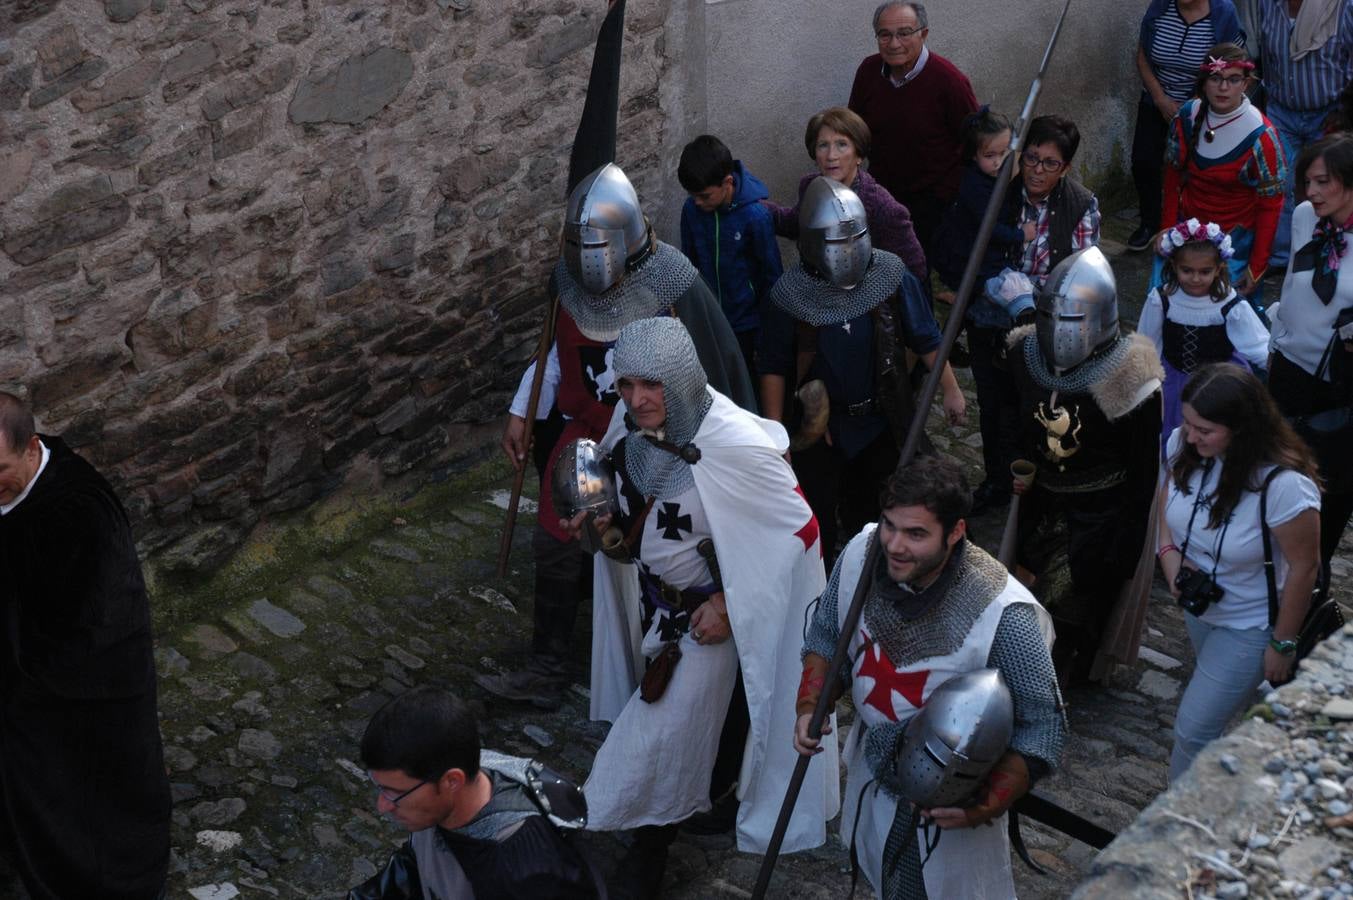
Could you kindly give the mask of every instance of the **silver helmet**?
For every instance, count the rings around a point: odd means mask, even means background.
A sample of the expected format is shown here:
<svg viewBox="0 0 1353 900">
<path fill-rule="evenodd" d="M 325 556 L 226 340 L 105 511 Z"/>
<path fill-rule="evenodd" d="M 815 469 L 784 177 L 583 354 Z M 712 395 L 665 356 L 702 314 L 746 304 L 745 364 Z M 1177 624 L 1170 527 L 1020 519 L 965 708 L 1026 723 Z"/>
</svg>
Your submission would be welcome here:
<svg viewBox="0 0 1353 900">
<path fill-rule="evenodd" d="M 624 278 L 627 264 L 641 258 L 651 247 L 649 229 L 634 188 L 622 170 L 613 163 L 607 163 L 584 178 L 574 189 L 568 198 L 562 240 L 562 257 L 570 274 L 588 293 L 601 294 Z"/>
<path fill-rule="evenodd" d="M 907 725 L 895 759 L 895 778 L 901 794 L 921 809 L 962 806 L 971 800 L 992 768 L 1008 748 L 1013 731 L 1014 717 L 1012 696 L 999 670 L 984 669 L 947 679 L 931 693 L 924 706 Z"/>
<path fill-rule="evenodd" d="M 1057 375 L 1077 366 L 1099 348 L 1119 336 L 1115 278 L 1108 260 L 1096 246 L 1071 254 L 1053 269 L 1036 301 L 1036 336 L 1044 359 Z"/>
<path fill-rule="evenodd" d="M 807 266 L 836 287 L 850 289 L 862 281 L 870 264 L 872 249 L 865 208 L 857 194 L 838 182 L 820 175 L 810 183 L 800 203 L 799 212 L 799 252 Z"/>
<path fill-rule="evenodd" d="M 553 469 L 552 495 L 555 507 L 560 516 L 570 518 L 583 511 L 590 511 L 600 515 L 617 512 L 618 506 L 614 468 L 609 458 L 594 440 L 583 438 L 571 441 L 563 446 Z"/>
</svg>

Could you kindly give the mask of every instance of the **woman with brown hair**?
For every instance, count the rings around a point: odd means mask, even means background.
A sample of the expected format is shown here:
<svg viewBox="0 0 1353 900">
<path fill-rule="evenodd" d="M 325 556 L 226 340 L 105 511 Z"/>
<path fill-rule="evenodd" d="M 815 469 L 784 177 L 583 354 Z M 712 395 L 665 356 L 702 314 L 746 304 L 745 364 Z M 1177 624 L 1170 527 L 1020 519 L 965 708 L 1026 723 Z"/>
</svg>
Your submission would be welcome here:
<svg viewBox="0 0 1353 900">
<path fill-rule="evenodd" d="M 818 165 L 818 172 L 805 174 L 800 181 L 798 192 L 800 202 L 811 180 L 819 175 L 826 176 L 848 187 L 857 194 L 864 205 L 873 247 L 899 256 L 922 284 L 927 286 L 929 277 L 925 255 L 914 231 L 909 211 L 862 167 L 870 152 L 871 134 L 868 126 L 860 116 L 846 107 L 832 107 L 811 116 L 805 131 L 805 146 L 809 156 Z M 796 241 L 799 235 L 799 205 L 789 207 L 763 200 L 772 212 L 776 234 Z"/>
<path fill-rule="evenodd" d="M 1315 460 L 1256 377 L 1232 363 L 1216 363 L 1198 369 L 1181 394 L 1183 423 L 1169 438 L 1165 452 L 1169 469 L 1160 489 L 1157 557 L 1172 594 L 1185 611 L 1185 622 L 1197 662 L 1175 718 L 1175 739 L 1170 768 L 1171 782 L 1181 776 L 1204 745 L 1221 734 L 1229 720 L 1248 704 L 1260 681 L 1282 682 L 1290 675 L 1295 659 L 1296 640 L 1307 611 L 1319 568 L 1320 498 Z M 1278 593 L 1277 618 L 1270 618 L 1264 530 L 1269 531 Z"/>
</svg>

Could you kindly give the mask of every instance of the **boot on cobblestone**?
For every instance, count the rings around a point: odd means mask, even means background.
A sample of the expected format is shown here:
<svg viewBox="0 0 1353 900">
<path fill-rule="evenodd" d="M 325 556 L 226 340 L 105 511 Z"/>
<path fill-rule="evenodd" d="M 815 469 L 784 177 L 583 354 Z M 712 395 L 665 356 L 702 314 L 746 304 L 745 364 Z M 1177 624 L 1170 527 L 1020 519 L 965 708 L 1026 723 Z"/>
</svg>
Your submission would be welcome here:
<svg viewBox="0 0 1353 900">
<path fill-rule="evenodd" d="M 562 705 L 568 682 L 567 664 L 574 622 L 580 599 L 580 591 L 577 582 L 537 577 L 535 585 L 532 657 L 524 668 L 501 675 L 481 675 L 476 677 L 476 683 L 491 694 L 507 700 L 530 703 L 538 708 L 552 710 Z"/>
<path fill-rule="evenodd" d="M 669 846 L 676 839 L 678 824 L 659 826 L 643 826 L 635 830 L 633 842 L 618 866 L 608 885 L 608 900 L 652 900 L 661 896 Z"/>
</svg>

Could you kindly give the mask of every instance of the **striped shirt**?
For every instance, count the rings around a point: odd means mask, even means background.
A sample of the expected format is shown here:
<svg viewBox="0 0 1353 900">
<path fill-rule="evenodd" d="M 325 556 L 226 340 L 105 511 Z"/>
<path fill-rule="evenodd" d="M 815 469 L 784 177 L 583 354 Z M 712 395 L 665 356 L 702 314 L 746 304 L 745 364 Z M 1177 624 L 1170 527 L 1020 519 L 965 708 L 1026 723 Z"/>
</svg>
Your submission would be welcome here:
<svg viewBox="0 0 1353 900">
<path fill-rule="evenodd" d="M 1264 70 L 1264 82 L 1270 98 L 1288 109 L 1311 112 L 1323 110 L 1335 104 L 1338 94 L 1353 78 L 1353 3 L 1343 2 L 1337 31 L 1324 46 L 1308 54 L 1297 62 L 1291 62 L 1290 39 L 1294 21 L 1288 14 L 1288 0 L 1259 0 L 1260 49 Z"/>
<path fill-rule="evenodd" d="M 1176 2 L 1172 0 L 1165 11 L 1156 21 L 1154 37 L 1147 51 L 1147 58 L 1153 72 L 1166 95 L 1177 102 L 1182 102 L 1192 97 L 1197 76 L 1208 51 L 1215 42 L 1211 18 L 1205 15 L 1196 22 L 1188 23 L 1180 16 Z"/>
</svg>

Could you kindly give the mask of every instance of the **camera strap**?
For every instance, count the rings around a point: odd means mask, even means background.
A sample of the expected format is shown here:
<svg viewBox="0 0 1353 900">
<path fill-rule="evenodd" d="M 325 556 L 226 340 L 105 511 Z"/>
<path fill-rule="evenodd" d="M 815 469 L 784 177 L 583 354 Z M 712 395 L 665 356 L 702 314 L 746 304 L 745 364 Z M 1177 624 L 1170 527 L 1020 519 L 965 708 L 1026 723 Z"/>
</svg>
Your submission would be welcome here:
<svg viewBox="0 0 1353 900">
<path fill-rule="evenodd" d="M 1209 459 L 1204 464 L 1183 544 L 1180 549 L 1181 561 L 1187 559 L 1188 548 L 1191 538 L 1191 531 L 1204 496 L 1204 488 L 1215 463 L 1215 459 Z M 1215 584 L 1220 555 L 1229 526 L 1232 517 L 1228 515 L 1223 525 L 1213 552 L 1214 560 L 1210 577 Z"/>
</svg>

